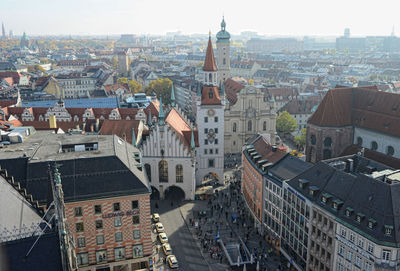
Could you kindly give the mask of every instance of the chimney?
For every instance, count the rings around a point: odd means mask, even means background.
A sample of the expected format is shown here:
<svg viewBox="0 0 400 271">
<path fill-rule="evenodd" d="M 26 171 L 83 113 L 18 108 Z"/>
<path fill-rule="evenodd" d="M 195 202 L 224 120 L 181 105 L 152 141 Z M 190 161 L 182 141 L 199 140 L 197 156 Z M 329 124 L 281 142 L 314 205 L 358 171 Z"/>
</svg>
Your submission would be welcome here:
<svg viewBox="0 0 400 271">
<path fill-rule="evenodd" d="M 98 132 L 99 130 L 99 120 L 97 117 L 95 125 L 95 132 Z"/>
<path fill-rule="evenodd" d="M 54 115 L 50 115 L 49 118 L 49 124 L 50 128 L 57 128 L 56 120 L 56 116 Z"/>
</svg>

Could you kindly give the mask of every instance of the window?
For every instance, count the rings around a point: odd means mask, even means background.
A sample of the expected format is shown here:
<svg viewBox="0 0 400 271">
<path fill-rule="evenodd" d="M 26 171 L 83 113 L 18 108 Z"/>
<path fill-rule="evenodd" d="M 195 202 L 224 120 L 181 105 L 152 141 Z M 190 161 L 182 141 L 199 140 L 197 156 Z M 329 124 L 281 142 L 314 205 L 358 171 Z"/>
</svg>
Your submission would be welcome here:
<svg viewBox="0 0 400 271">
<path fill-rule="evenodd" d="M 324 161 L 326 159 L 330 159 L 332 157 L 331 152 L 332 151 L 328 149 L 324 149 L 323 152 L 323 157 Z"/>
<path fill-rule="evenodd" d="M 117 203 L 113 203 L 113 211 L 115 212 L 120 211 L 120 204 L 118 201 Z"/>
<path fill-rule="evenodd" d="M 103 227 L 103 221 L 101 220 L 96 220 L 95 222 L 95 226 L 96 230 L 102 229 Z"/>
<path fill-rule="evenodd" d="M 358 146 L 362 146 L 363 140 L 361 137 L 357 137 L 357 143 L 356 143 Z"/>
<path fill-rule="evenodd" d="M 94 208 L 94 213 L 97 214 L 101 214 L 102 213 L 102 209 L 101 205 L 95 205 Z"/>
<path fill-rule="evenodd" d="M 96 251 L 96 261 L 97 263 L 106 262 L 107 260 L 107 250 L 103 249 L 105 250 L 100 250 Z"/>
<path fill-rule="evenodd" d="M 392 233 L 393 227 L 389 225 L 385 225 L 385 235 L 389 235 L 388 236 L 392 235 Z"/>
<path fill-rule="evenodd" d="M 208 166 L 209 168 L 213 168 L 214 166 L 214 159 L 208 159 Z"/>
<path fill-rule="evenodd" d="M 134 200 L 133 202 L 132 200 L 132 207 L 133 211 L 134 209 L 138 209 L 139 208 L 139 204 L 138 200 Z"/>
<path fill-rule="evenodd" d="M 365 265 L 365 271 L 371 271 L 372 270 L 372 266 L 371 263 L 366 262 Z"/>
<path fill-rule="evenodd" d="M 77 207 L 73 210 L 75 210 L 75 217 L 78 217 L 83 215 L 82 211 L 82 207 Z"/>
<path fill-rule="evenodd" d="M 252 131 L 252 122 L 250 119 L 248 122 L 248 131 Z"/>
<path fill-rule="evenodd" d="M 218 122 L 218 117 L 216 115 L 214 118 L 214 122 Z"/>
<path fill-rule="evenodd" d="M 332 145 L 332 141 L 331 137 L 326 137 L 324 140 L 324 146 L 327 147 L 331 147 Z"/>
<path fill-rule="evenodd" d="M 226 60 L 227 59 L 223 58 L 223 65 L 226 65 Z"/>
<path fill-rule="evenodd" d="M 345 258 L 349 261 L 352 261 L 353 257 L 353 252 L 352 251 L 348 251 L 347 253 L 347 257 Z"/>
<path fill-rule="evenodd" d="M 79 266 L 83 265 L 87 265 L 89 263 L 88 260 L 88 253 L 86 252 L 84 253 L 78 253 L 77 256 L 77 262 Z"/>
<path fill-rule="evenodd" d="M 232 130 L 234 132 L 236 132 L 237 128 L 237 124 L 235 123 L 233 123 Z"/>
<path fill-rule="evenodd" d="M 215 149 L 215 154 L 218 154 L 218 149 L 219 148 Z"/>
<path fill-rule="evenodd" d="M 213 94 L 212 89 L 209 89 L 209 93 L 207 94 L 209 94 L 209 98 L 212 99 L 213 98 Z M 211 78 L 211 72 L 210 75 L 210 83 L 212 81 Z"/>
<path fill-rule="evenodd" d="M 367 249 L 368 252 L 372 254 L 374 253 L 374 244 L 370 242 L 368 242 Z"/>
<path fill-rule="evenodd" d="M 355 235 L 351 232 L 350 231 L 349 237 L 349 241 L 353 243 L 355 242 Z"/>
<path fill-rule="evenodd" d="M 357 244 L 358 247 L 363 248 L 364 244 L 364 240 L 360 237 L 359 238 Z"/>
<path fill-rule="evenodd" d="M 209 152 L 211 154 L 213 154 L 213 149 L 210 149 Z"/>
<path fill-rule="evenodd" d="M 358 256 L 356 256 L 355 264 L 357 267 L 361 267 L 362 265 L 362 258 Z"/>
<path fill-rule="evenodd" d="M 204 149 L 204 154 L 207 154 L 207 149 Z"/>
<path fill-rule="evenodd" d="M 387 250 L 383 249 L 382 252 L 382 260 L 389 261 L 391 258 L 391 250 Z"/>
<path fill-rule="evenodd" d="M 133 239 L 136 240 L 140 239 L 141 236 L 140 231 L 139 229 L 135 229 L 137 230 L 133 230 Z"/>
<path fill-rule="evenodd" d="M 84 226 L 83 222 L 79 222 L 81 223 L 76 223 L 76 232 L 83 232 L 84 230 Z"/>
<path fill-rule="evenodd" d="M 159 163 L 159 182 L 168 182 L 168 164 L 165 160 L 161 160 Z"/>
<path fill-rule="evenodd" d="M 313 133 L 310 137 L 310 141 L 312 145 L 315 145 L 316 143 L 316 137 Z"/>
<path fill-rule="evenodd" d="M 121 217 L 114 217 L 114 225 L 115 227 L 119 227 L 122 226 L 122 221 Z"/>
<path fill-rule="evenodd" d="M 387 155 L 392 156 L 394 155 L 394 148 L 392 146 L 388 146 L 387 149 Z"/>
<path fill-rule="evenodd" d="M 104 244 L 104 235 L 97 235 L 96 238 L 96 243 L 97 245 L 101 245 Z"/>
<path fill-rule="evenodd" d="M 179 165 L 176 165 L 176 182 L 178 183 L 182 183 L 183 181 L 183 166 L 181 164 L 177 164 Z"/>
<path fill-rule="evenodd" d="M 214 144 L 218 144 L 218 139 L 214 139 Z"/>
<path fill-rule="evenodd" d="M 208 145 L 208 140 L 206 138 L 204 141 L 205 146 L 206 145 Z"/>
<path fill-rule="evenodd" d="M 375 151 L 376 150 L 378 149 L 378 145 L 376 141 L 372 141 L 371 144 L 371 150 Z"/>
<path fill-rule="evenodd" d="M 215 128 L 214 130 L 215 134 L 218 134 L 218 128 Z"/>
<path fill-rule="evenodd" d="M 149 182 L 151 182 L 151 168 L 150 164 L 145 164 L 145 168 L 146 172 Z"/>
<path fill-rule="evenodd" d="M 346 231 L 342 226 L 340 234 L 343 238 L 346 238 L 347 233 L 346 232 Z"/>
<path fill-rule="evenodd" d="M 136 215 L 132 217 L 132 220 L 133 224 L 139 224 L 140 223 L 140 219 L 139 215 Z"/>
<path fill-rule="evenodd" d="M 204 122 L 207 123 L 208 123 L 208 117 L 204 117 Z"/>
<path fill-rule="evenodd" d="M 115 260 L 120 260 L 125 259 L 125 248 L 123 247 L 119 248 L 115 248 L 114 250 Z"/>
<path fill-rule="evenodd" d="M 134 258 L 144 257 L 143 256 L 143 245 L 141 244 L 137 244 L 139 245 L 135 245 L 132 247 L 133 257 Z"/>
<path fill-rule="evenodd" d="M 338 253 L 339 255 L 344 256 L 344 246 L 340 245 L 338 249 Z"/>
<path fill-rule="evenodd" d="M 77 247 L 80 248 L 85 247 L 85 237 L 78 237 L 77 240 Z"/>
<path fill-rule="evenodd" d="M 115 242 L 122 242 L 123 240 L 122 232 L 116 232 L 115 235 Z"/>
<path fill-rule="evenodd" d="M 204 131 L 205 134 L 208 134 L 208 128 L 205 128 Z"/>
<path fill-rule="evenodd" d="M 267 124 L 266 126 L 267 122 L 265 121 L 263 121 L 263 131 L 266 131 L 266 128 Z"/>
</svg>

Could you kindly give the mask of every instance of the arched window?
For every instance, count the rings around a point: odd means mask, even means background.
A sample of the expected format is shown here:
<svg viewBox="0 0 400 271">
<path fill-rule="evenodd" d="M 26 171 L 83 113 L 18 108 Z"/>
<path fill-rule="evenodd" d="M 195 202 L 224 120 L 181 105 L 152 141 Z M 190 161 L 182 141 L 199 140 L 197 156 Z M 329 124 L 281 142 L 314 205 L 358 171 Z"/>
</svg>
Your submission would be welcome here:
<svg viewBox="0 0 400 271">
<path fill-rule="evenodd" d="M 226 60 L 227 59 L 223 58 L 223 65 L 226 65 Z"/>
<path fill-rule="evenodd" d="M 313 133 L 310 137 L 310 141 L 312 145 L 315 145 L 316 143 L 316 137 Z"/>
<path fill-rule="evenodd" d="M 237 124 L 235 123 L 233 123 L 232 131 L 235 132 L 237 131 Z"/>
<path fill-rule="evenodd" d="M 330 159 L 331 157 L 331 150 L 327 149 L 324 149 L 323 152 L 323 159 Z"/>
<path fill-rule="evenodd" d="M 332 145 L 332 139 L 330 137 L 326 137 L 324 140 L 324 146 L 327 147 L 331 147 Z"/>
<path fill-rule="evenodd" d="M 392 156 L 394 155 L 394 148 L 392 146 L 388 146 L 387 149 L 387 155 Z"/>
<path fill-rule="evenodd" d="M 209 83 L 213 82 L 212 81 L 212 73 L 209 73 Z"/>
<path fill-rule="evenodd" d="M 178 183 L 182 183 L 183 181 L 183 166 L 180 164 L 179 163 L 176 167 L 176 182 Z"/>
<path fill-rule="evenodd" d="M 263 123 L 263 131 L 266 131 L 267 127 L 267 123 L 265 120 Z"/>
<path fill-rule="evenodd" d="M 213 97 L 213 93 L 211 88 L 209 91 L 209 98 L 212 99 Z"/>
<path fill-rule="evenodd" d="M 371 150 L 375 150 L 374 151 L 378 149 L 378 145 L 376 141 L 372 141 L 371 144 Z"/>
<path fill-rule="evenodd" d="M 252 122 L 250 119 L 248 122 L 248 131 L 252 131 Z"/>
<path fill-rule="evenodd" d="M 151 168 L 150 164 L 145 164 L 145 168 L 146 172 L 149 182 L 151 182 Z"/>
<path fill-rule="evenodd" d="M 161 160 L 159 163 L 159 182 L 168 182 L 168 164 L 165 160 Z"/>
<path fill-rule="evenodd" d="M 362 146 L 363 140 L 361 137 L 357 137 L 357 146 Z"/>
</svg>

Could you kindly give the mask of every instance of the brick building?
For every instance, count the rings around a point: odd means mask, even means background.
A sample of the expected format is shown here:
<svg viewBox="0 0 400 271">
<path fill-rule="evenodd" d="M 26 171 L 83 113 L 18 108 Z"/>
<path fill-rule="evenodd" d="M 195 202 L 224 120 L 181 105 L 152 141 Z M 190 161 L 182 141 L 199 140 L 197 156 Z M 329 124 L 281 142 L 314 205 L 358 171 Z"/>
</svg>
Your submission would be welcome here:
<svg viewBox="0 0 400 271">
<path fill-rule="evenodd" d="M 140 151 L 135 147 L 115 135 L 56 134 L 50 131 L 35 131 L 22 142 L 0 150 L 0 165 L 2 169 L 7 169 L 8 174 L 20 183 L 21 189 L 25 189 L 36 200 L 38 205 L 45 207 L 52 200 L 48 192 L 49 181 L 47 174 L 47 164 L 51 161 L 55 161 L 60 165 L 59 169 L 61 174 L 67 224 L 70 232 L 74 238 L 79 270 L 114 270 L 135 270 L 146 268 L 152 252 L 150 210 L 150 199 L 151 189 L 142 162 Z M 9 150 L 17 147 L 19 152 Z"/>
</svg>

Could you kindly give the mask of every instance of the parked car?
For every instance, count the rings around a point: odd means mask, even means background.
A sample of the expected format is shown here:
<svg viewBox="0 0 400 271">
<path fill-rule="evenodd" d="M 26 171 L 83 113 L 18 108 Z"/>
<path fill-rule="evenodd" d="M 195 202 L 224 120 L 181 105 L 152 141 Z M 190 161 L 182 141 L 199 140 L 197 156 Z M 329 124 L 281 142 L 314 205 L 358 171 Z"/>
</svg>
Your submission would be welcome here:
<svg viewBox="0 0 400 271">
<path fill-rule="evenodd" d="M 160 219 L 160 217 L 158 213 L 154 213 L 152 217 L 152 219 L 154 223 L 158 223 Z"/>
<path fill-rule="evenodd" d="M 162 246 L 162 248 L 164 252 L 165 255 L 167 256 L 172 254 L 172 250 L 170 244 L 168 243 L 164 243 Z"/>
<path fill-rule="evenodd" d="M 164 227 L 162 223 L 158 222 L 155 226 L 158 233 L 164 232 Z"/>
<path fill-rule="evenodd" d="M 163 232 L 161 233 L 159 233 L 158 237 L 159 239 L 162 244 L 168 243 L 168 239 L 167 235 Z"/>
<path fill-rule="evenodd" d="M 179 267 L 178 262 L 175 256 L 176 255 L 169 255 L 167 258 L 167 260 L 168 264 L 171 269 L 175 269 Z"/>
</svg>

